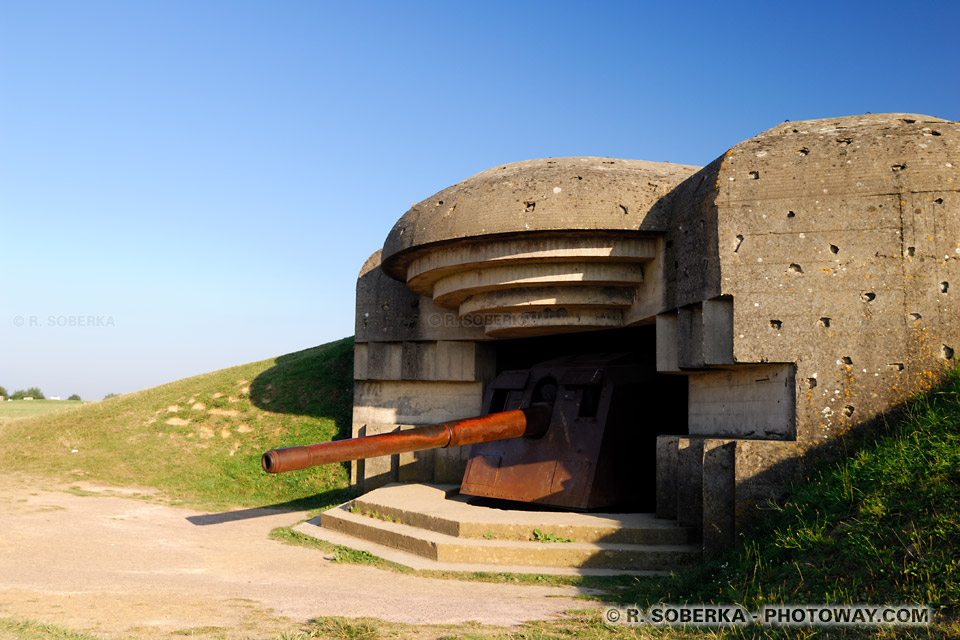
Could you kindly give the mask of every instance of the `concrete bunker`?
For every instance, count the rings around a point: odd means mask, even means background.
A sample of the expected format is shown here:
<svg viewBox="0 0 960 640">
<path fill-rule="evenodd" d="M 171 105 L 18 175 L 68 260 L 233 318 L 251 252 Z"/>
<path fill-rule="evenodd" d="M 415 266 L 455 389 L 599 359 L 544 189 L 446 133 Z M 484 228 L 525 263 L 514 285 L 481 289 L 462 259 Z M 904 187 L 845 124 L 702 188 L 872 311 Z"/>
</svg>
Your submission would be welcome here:
<svg viewBox="0 0 960 640">
<path fill-rule="evenodd" d="M 920 115 L 881 114 L 783 124 L 735 146 L 704 168 L 608 158 L 555 158 L 498 165 L 412 206 L 362 268 L 357 287 L 354 436 L 382 433 L 478 414 L 496 375 L 562 356 L 626 351 L 649 376 L 648 407 L 629 427 L 650 432 L 645 451 L 636 455 L 635 502 L 623 505 L 694 530 L 707 551 L 731 544 L 761 501 L 774 497 L 802 471 L 806 454 L 890 410 L 912 394 L 935 383 L 944 367 L 954 367 L 960 327 L 950 284 L 960 279 L 960 201 L 956 160 L 960 155 L 960 124 Z M 366 491 L 391 482 L 460 483 L 468 451 L 442 449 L 365 460 L 353 464 L 353 483 Z"/>
</svg>

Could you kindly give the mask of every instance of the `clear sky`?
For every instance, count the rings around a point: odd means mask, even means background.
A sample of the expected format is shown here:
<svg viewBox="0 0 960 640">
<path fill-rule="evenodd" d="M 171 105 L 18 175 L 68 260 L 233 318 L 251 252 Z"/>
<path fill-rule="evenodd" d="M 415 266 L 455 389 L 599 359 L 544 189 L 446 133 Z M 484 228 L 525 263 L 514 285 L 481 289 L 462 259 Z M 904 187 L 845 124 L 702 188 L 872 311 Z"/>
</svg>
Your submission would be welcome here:
<svg viewBox="0 0 960 640">
<path fill-rule="evenodd" d="M 47 394 L 98 399 L 217 369 L 295 351 L 353 334 L 354 283 L 359 269 L 410 205 L 495 164 L 538 157 L 592 155 L 703 165 L 736 143 L 784 121 L 880 112 L 913 112 L 960 120 L 960 2 L 849 2 L 362 2 L 195 0 L 0 0 L 0 384 L 10 391 L 37 385 Z"/>
</svg>

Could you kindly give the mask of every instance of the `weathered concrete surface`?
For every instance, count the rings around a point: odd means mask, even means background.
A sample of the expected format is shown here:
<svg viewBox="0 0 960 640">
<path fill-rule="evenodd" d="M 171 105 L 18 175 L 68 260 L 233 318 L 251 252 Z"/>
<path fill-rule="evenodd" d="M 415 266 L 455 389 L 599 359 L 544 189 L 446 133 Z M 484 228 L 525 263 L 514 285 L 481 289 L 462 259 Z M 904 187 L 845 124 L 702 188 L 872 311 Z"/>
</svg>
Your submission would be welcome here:
<svg viewBox="0 0 960 640">
<path fill-rule="evenodd" d="M 436 244 L 500 234 L 535 232 L 621 230 L 663 232 L 669 223 L 669 213 L 657 206 L 662 197 L 698 169 L 690 166 L 632 160 L 584 157 L 540 159 L 501 165 L 477 174 L 413 206 L 396 224 L 385 241 L 383 252 L 384 271 L 398 280 L 406 281 L 406 266 L 426 248 Z"/>
<path fill-rule="evenodd" d="M 475 340 L 483 338 L 483 325 L 464 325 L 456 314 L 436 306 L 431 298 L 418 295 L 409 289 L 404 284 L 386 276 L 380 267 L 380 251 L 376 251 L 365 263 L 358 277 L 356 300 L 355 340 L 358 344 L 374 341 Z"/>
<path fill-rule="evenodd" d="M 611 570 L 638 571 L 661 571 L 695 563 L 700 559 L 700 546 L 689 544 L 696 539 L 696 530 L 659 520 L 650 514 L 527 512 L 499 509 L 471 504 L 466 497 L 456 495 L 456 486 L 391 485 L 373 491 L 358 499 L 326 511 L 322 515 L 297 529 L 306 534 L 342 543 L 335 534 L 346 534 L 368 544 L 346 543 L 411 567 L 486 572 L 514 571 L 555 574 L 607 575 Z M 546 536 L 555 536 L 567 541 L 555 542 L 534 539 L 536 529 Z"/>
<path fill-rule="evenodd" d="M 486 339 L 482 324 L 462 323 L 456 312 L 436 306 L 431 298 L 422 296 L 384 274 L 380 267 L 379 250 L 365 264 L 358 278 L 354 370 L 355 383 L 352 437 L 370 435 L 476 415 L 480 411 L 483 383 L 493 377 L 494 367 L 491 351 L 479 341 Z M 354 463 L 351 467 L 351 484 L 369 489 L 394 481 L 458 481 L 463 472 L 466 452 L 454 447 L 448 450 L 382 457 Z"/>
<path fill-rule="evenodd" d="M 630 513 L 594 513 L 505 510 L 470 503 L 468 496 L 458 495 L 458 485 L 394 484 L 368 493 L 354 500 L 353 504 L 363 513 L 378 513 L 403 524 L 461 538 L 482 538 L 486 535 L 500 539 L 529 541 L 535 528 L 545 533 L 582 542 L 609 542 L 636 544 L 683 544 L 692 541 L 691 531 L 646 514 Z"/>
<path fill-rule="evenodd" d="M 431 299 L 438 306 L 456 311 L 461 321 L 483 324 L 487 337 L 502 338 L 624 326 L 624 311 L 633 305 L 638 287 L 644 283 L 644 265 L 655 258 L 658 244 L 655 238 L 635 234 L 631 237 L 601 233 L 554 235 L 530 232 L 524 236 L 511 238 L 494 236 L 444 247 L 434 247 L 413 260 L 406 270 L 407 286 L 413 291 Z"/>
<path fill-rule="evenodd" d="M 691 435 L 706 435 L 761 439 L 795 439 L 795 377 L 792 365 L 770 364 L 693 374 L 689 375 L 688 429 Z"/>
<path fill-rule="evenodd" d="M 960 123 L 908 114 L 882 114 L 802 122 L 786 123 L 739 144 L 683 183 L 662 202 L 674 215 L 665 239 L 664 310 L 658 318 L 658 359 L 664 373 L 687 369 L 690 376 L 690 431 L 703 437 L 738 436 L 735 461 L 737 529 L 748 520 L 754 504 L 776 494 L 802 466 L 805 453 L 893 408 L 910 395 L 934 383 L 945 367 L 956 366 L 954 352 L 960 340 L 960 316 L 951 300 L 950 282 L 960 279 Z M 702 499 L 722 491 L 729 475 L 710 472 L 710 461 L 697 455 L 679 458 L 702 468 L 683 467 L 665 453 L 661 460 L 661 474 L 702 474 Z M 721 300 L 732 306 L 730 322 L 718 316 L 729 337 L 732 367 L 708 359 L 708 335 L 719 323 L 707 321 L 707 310 Z M 777 398 L 762 391 L 764 375 L 751 382 L 749 366 L 781 362 L 790 384 Z M 704 535 L 722 529 L 720 512 L 704 503 Z M 762 442 L 765 438 L 796 440 L 784 447 Z M 679 490 L 696 485 L 696 478 L 680 477 Z M 709 372 L 712 363 L 731 370 Z M 738 406 L 749 411 L 737 419 Z"/>
<path fill-rule="evenodd" d="M 960 278 L 960 124 L 919 115 L 881 114 L 785 124 L 738 145 L 680 186 L 671 197 L 676 203 L 675 222 L 668 236 L 677 270 L 669 275 L 672 304 L 683 309 L 723 296 L 733 299 L 733 350 L 736 363 L 796 362 L 797 438 L 805 447 L 821 443 L 882 412 L 935 380 L 942 367 L 954 365 L 952 354 L 960 340 L 960 317 L 950 299 L 949 283 Z"/>
</svg>

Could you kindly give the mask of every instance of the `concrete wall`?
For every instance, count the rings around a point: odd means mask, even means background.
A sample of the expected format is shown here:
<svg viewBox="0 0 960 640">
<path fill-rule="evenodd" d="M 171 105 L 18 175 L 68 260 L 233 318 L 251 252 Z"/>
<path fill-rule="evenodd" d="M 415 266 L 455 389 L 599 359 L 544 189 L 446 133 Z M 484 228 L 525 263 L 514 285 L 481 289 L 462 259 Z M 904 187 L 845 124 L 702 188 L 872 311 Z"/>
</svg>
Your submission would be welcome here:
<svg viewBox="0 0 960 640">
<path fill-rule="evenodd" d="M 483 341 L 483 326 L 464 326 L 455 313 L 436 307 L 430 299 L 416 294 L 402 284 L 385 276 L 380 268 L 378 251 L 365 264 L 358 280 L 354 372 L 353 437 L 380 434 L 475 415 L 480 412 L 484 382 L 494 377 L 491 350 Z M 367 490 L 395 481 L 459 482 L 466 463 L 467 447 L 369 459 L 352 464 L 352 483 Z"/>
<path fill-rule="evenodd" d="M 960 157 L 960 124 L 895 114 L 785 124 L 738 145 L 680 188 L 701 195 L 703 183 L 715 185 L 702 204 L 701 220 L 717 234 L 708 254 L 710 282 L 699 285 L 705 298 L 718 292 L 733 299 L 733 353 L 736 363 L 795 362 L 798 398 L 797 439 L 807 447 L 828 439 L 878 414 L 933 382 L 943 366 L 953 366 L 951 354 L 960 342 L 960 317 L 951 305 L 948 282 L 960 279 L 960 175 L 951 160 Z M 693 292 L 696 279 L 677 273 L 677 292 Z M 702 245 L 690 242 L 687 251 Z"/>
<path fill-rule="evenodd" d="M 690 434 L 702 437 L 694 446 L 672 438 L 662 442 L 661 468 L 668 477 L 674 468 L 690 482 L 701 481 L 700 498 L 726 481 L 707 469 L 731 446 L 737 489 L 733 494 L 739 518 L 758 495 L 772 495 L 802 468 L 805 453 L 894 408 L 909 396 L 934 384 L 945 368 L 955 366 L 960 324 L 951 283 L 960 280 L 960 175 L 953 161 L 960 156 L 960 124 L 921 116 L 886 114 L 784 124 L 738 145 L 680 185 L 669 197 L 675 209 L 675 224 L 665 236 L 667 308 L 658 317 L 658 363 L 667 371 L 690 374 Z M 703 319 L 708 302 L 730 300 L 730 366 L 709 358 L 711 322 Z M 750 381 L 752 367 L 761 365 L 788 385 L 775 394 Z M 776 445 L 750 440 L 796 439 L 787 464 Z M 704 531 L 721 526 L 710 521 L 710 510 L 703 504 Z M 745 438 L 737 441 L 718 440 L 719 435 Z M 664 487 L 678 483 L 677 479 L 663 479 Z"/>
<path fill-rule="evenodd" d="M 793 365 L 777 364 L 700 373 L 689 375 L 688 429 L 691 435 L 727 436 L 741 438 L 795 440 L 796 385 Z"/>
</svg>

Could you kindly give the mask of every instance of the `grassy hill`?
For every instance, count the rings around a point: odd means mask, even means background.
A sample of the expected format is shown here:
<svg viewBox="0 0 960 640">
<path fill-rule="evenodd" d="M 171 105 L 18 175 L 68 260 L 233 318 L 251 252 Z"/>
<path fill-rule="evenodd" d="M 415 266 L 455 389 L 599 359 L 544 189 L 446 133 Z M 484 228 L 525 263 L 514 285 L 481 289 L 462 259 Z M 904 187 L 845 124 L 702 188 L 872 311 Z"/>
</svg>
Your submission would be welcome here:
<svg viewBox="0 0 960 640">
<path fill-rule="evenodd" d="M 156 488 L 175 501 L 211 508 L 268 505 L 303 500 L 306 506 L 321 506 L 338 500 L 349 482 L 345 466 L 333 465 L 290 474 L 266 475 L 260 468 L 260 454 L 270 448 L 327 441 L 348 435 L 352 401 L 353 339 L 348 338 L 277 358 L 235 367 L 41 416 L 0 423 L 0 463 L 6 472 L 55 477 L 68 482 L 83 480 L 119 485 Z"/>
</svg>

